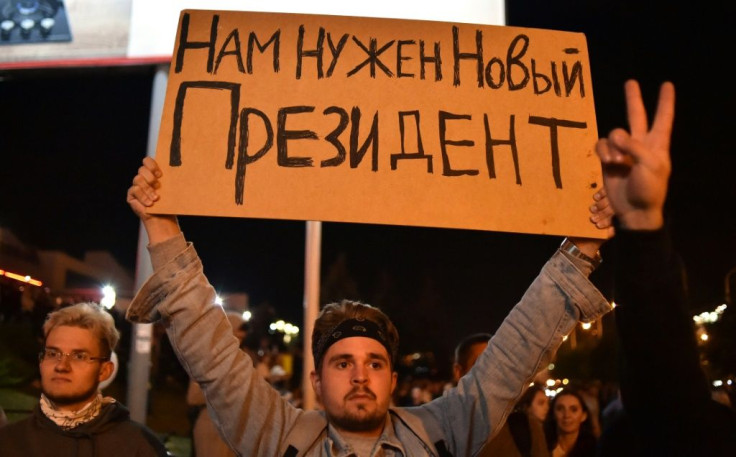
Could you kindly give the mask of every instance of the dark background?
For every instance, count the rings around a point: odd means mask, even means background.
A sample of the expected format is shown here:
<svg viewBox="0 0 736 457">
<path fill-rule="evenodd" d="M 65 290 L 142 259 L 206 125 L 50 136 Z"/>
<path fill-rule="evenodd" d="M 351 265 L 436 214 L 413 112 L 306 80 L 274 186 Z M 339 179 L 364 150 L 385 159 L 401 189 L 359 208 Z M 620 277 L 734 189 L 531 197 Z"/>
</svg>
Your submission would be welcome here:
<svg viewBox="0 0 736 457">
<path fill-rule="evenodd" d="M 659 84 L 666 80 L 674 81 L 678 95 L 672 152 L 674 166 L 667 212 L 687 278 L 693 310 L 712 309 L 723 300 L 725 274 L 736 265 L 735 156 L 732 142 L 734 94 L 732 74 L 734 7 L 700 2 L 683 5 L 668 2 L 563 0 L 559 1 L 508 1 L 507 25 L 583 32 L 587 35 L 599 134 L 626 124 L 623 84 L 628 77 L 640 80 L 649 113 L 654 111 Z M 85 250 L 107 249 L 124 265 L 134 270 L 139 223 L 125 203 L 125 193 L 145 153 L 153 67 L 116 68 L 8 71 L 0 74 L 0 226 L 8 228 L 24 241 L 41 249 L 59 249 L 80 257 Z M 322 301 L 354 297 L 386 309 L 400 328 L 403 350 L 434 350 L 440 360 L 447 359 L 456 341 L 470 332 L 494 330 L 560 242 L 560 237 L 403 227 L 327 223 L 323 225 L 322 267 Z M 270 306 L 278 316 L 302 326 L 305 222 L 186 217 L 180 219 L 186 236 L 196 244 L 211 282 L 220 292 L 248 292 L 251 306 Z M 610 258 L 592 279 L 610 296 Z"/>
</svg>

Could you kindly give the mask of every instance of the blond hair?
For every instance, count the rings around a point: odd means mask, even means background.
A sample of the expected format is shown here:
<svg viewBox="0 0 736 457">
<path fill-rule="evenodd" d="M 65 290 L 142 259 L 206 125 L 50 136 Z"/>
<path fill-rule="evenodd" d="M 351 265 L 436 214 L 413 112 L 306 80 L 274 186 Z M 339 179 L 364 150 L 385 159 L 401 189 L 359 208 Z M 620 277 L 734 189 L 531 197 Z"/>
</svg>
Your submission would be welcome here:
<svg viewBox="0 0 736 457">
<path fill-rule="evenodd" d="M 116 328 L 112 315 L 99 305 L 91 302 L 84 302 L 65 307 L 49 314 L 43 326 L 44 338 L 47 338 L 50 332 L 54 329 L 60 326 L 65 326 L 76 327 L 86 329 L 91 331 L 99 341 L 104 357 L 109 357 L 119 341 L 120 334 Z"/>
</svg>

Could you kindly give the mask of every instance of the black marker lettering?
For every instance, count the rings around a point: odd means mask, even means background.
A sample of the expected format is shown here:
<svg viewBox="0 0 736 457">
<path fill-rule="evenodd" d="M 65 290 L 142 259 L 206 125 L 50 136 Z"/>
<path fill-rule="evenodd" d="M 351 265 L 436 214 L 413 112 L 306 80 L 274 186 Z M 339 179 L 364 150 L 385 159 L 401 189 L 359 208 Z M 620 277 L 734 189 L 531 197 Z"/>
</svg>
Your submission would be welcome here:
<svg viewBox="0 0 736 457">
<path fill-rule="evenodd" d="M 415 74 L 411 73 L 404 73 L 402 69 L 403 61 L 410 60 L 412 58 L 407 57 L 402 54 L 403 47 L 407 45 L 416 45 L 416 42 L 413 40 L 400 40 L 397 45 L 397 78 L 408 77 L 413 78 Z"/>
<path fill-rule="evenodd" d="M 425 42 L 422 40 L 420 40 L 420 63 L 421 61 L 420 79 L 424 80 L 426 75 L 425 64 L 428 63 L 434 63 L 435 79 L 436 82 L 442 80 L 442 63 L 440 51 L 440 43 L 435 41 L 434 46 L 434 55 L 433 57 L 425 55 Z"/>
<path fill-rule="evenodd" d="M 183 114 L 184 104 L 187 92 L 191 89 L 199 89 L 230 90 L 230 124 L 228 132 L 228 149 L 226 159 L 226 168 L 231 169 L 233 165 L 234 157 L 236 130 L 238 118 L 238 109 L 240 94 L 240 84 L 224 82 L 210 81 L 192 81 L 181 83 L 178 90 L 173 113 L 173 119 L 172 138 L 170 148 L 170 152 L 169 165 L 173 167 L 182 165 L 181 150 L 181 130 L 183 119 Z"/>
<path fill-rule="evenodd" d="M 273 145 L 273 141 L 274 135 L 272 126 L 267 116 L 262 111 L 252 108 L 242 109 L 240 116 L 240 141 L 238 149 L 238 156 L 235 185 L 235 201 L 237 205 L 242 205 L 244 201 L 245 179 L 247 165 L 252 163 L 261 158 Z M 255 115 L 262 119 L 266 133 L 266 140 L 263 146 L 254 155 L 249 156 L 247 152 L 249 146 L 250 134 L 249 115 Z"/>
<path fill-rule="evenodd" d="M 279 166 L 288 167 L 309 167 L 313 166 L 313 160 L 309 157 L 288 157 L 287 140 L 308 139 L 318 139 L 316 133 L 310 130 L 286 130 L 286 123 L 288 115 L 294 115 L 304 113 L 310 113 L 314 111 L 314 106 L 294 106 L 290 107 L 281 108 L 278 113 L 277 130 L 277 161 Z"/>
<path fill-rule="evenodd" d="M 580 61 L 578 61 L 573 64 L 572 72 L 570 73 L 566 62 L 563 62 L 563 75 L 565 87 L 565 95 L 569 97 L 574 87 L 576 81 L 580 82 L 579 83 L 579 91 L 581 98 L 585 97 L 584 81 L 582 75 L 582 65 Z"/>
<path fill-rule="evenodd" d="M 550 133 L 550 141 L 552 165 L 552 170 L 555 184 L 558 189 L 562 189 L 563 185 L 562 184 L 560 167 L 558 135 L 558 127 L 563 127 L 581 129 L 585 129 L 588 125 L 584 122 L 579 122 L 567 120 L 562 120 L 554 118 L 547 118 L 535 116 L 529 116 L 529 123 L 549 127 Z"/>
<path fill-rule="evenodd" d="M 330 49 L 332 55 L 332 59 L 329 67 L 327 71 L 327 77 L 332 76 L 339 57 L 349 37 L 348 33 L 343 35 L 338 42 L 337 46 L 334 45 L 331 34 L 327 34 L 328 45 Z"/>
<path fill-rule="evenodd" d="M 504 140 L 494 139 L 492 136 L 487 114 L 484 114 L 484 122 L 486 141 L 486 161 L 488 170 L 489 178 L 494 179 L 496 178 L 494 146 L 506 144 L 510 146 L 515 172 L 516 184 L 521 186 L 522 182 L 520 175 L 520 171 L 518 153 L 515 132 L 515 115 L 510 115 L 509 126 L 509 140 Z"/>
<path fill-rule="evenodd" d="M 323 167 L 332 167 L 340 165 L 345 161 L 346 155 L 346 150 L 342 143 L 338 139 L 339 135 L 344 132 L 349 122 L 349 118 L 345 109 L 338 107 L 332 106 L 327 108 L 322 113 L 326 115 L 331 114 L 337 114 L 339 117 L 339 125 L 331 132 L 325 136 L 325 140 L 332 144 L 335 148 L 337 152 L 336 156 L 330 159 L 323 160 L 320 165 Z"/>
<path fill-rule="evenodd" d="M 433 173 L 432 155 L 425 155 L 421 136 L 420 121 L 420 111 L 403 111 L 399 113 L 400 138 L 401 146 L 401 153 L 395 154 L 391 154 L 391 169 L 396 171 L 398 160 L 409 159 L 427 159 L 427 173 Z M 405 125 L 404 118 L 411 115 L 415 120 L 417 144 L 417 152 L 413 153 L 406 153 L 406 146 Z"/>
<path fill-rule="evenodd" d="M 484 68 L 482 34 L 481 30 L 476 30 L 475 43 L 476 41 L 476 51 L 473 53 L 461 53 L 459 47 L 459 30 L 457 26 L 453 26 L 453 47 L 454 69 L 454 77 L 453 82 L 454 86 L 460 86 L 460 60 L 462 59 L 475 60 L 477 65 L 477 77 L 478 87 L 483 87 Z"/>
<path fill-rule="evenodd" d="M 303 25 L 300 25 L 297 46 L 297 56 L 296 79 L 301 79 L 302 71 L 302 63 L 303 57 L 316 57 L 317 61 L 317 75 L 318 79 L 323 78 L 323 46 L 325 35 L 325 29 L 321 27 L 319 29 L 317 43 L 317 48 L 312 50 L 306 51 L 303 49 L 304 45 L 304 37 L 305 29 Z"/>
<path fill-rule="evenodd" d="M 273 69 L 275 73 L 278 73 L 280 69 L 280 64 L 279 60 L 280 54 L 280 30 L 277 30 L 266 43 L 262 45 L 254 32 L 249 33 L 248 44 L 247 67 L 248 74 L 253 74 L 253 55 L 254 45 L 257 46 L 260 53 L 264 53 L 269 46 L 273 45 Z"/>
<path fill-rule="evenodd" d="M 181 31 L 179 40 L 175 66 L 175 72 L 178 73 L 182 72 L 184 61 L 184 54 L 187 49 L 208 49 L 208 55 L 206 69 L 207 73 L 212 73 L 213 69 L 213 64 L 215 49 L 215 45 L 217 38 L 217 28 L 219 20 L 219 15 L 213 15 L 210 31 L 210 40 L 205 42 L 192 42 L 188 41 L 189 26 L 190 22 L 190 17 L 189 13 L 185 13 L 182 18 Z"/>
<path fill-rule="evenodd" d="M 479 174 L 479 170 L 465 169 L 454 169 L 451 167 L 447 149 L 447 145 L 461 146 L 470 147 L 474 145 L 474 142 L 470 140 L 450 140 L 446 138 L 447 120 L 470 120 L 473 118 L 469 115 L 458 115 L 443 111 L 439 111 L 439 129 L 440 147 L 442 155 L 443 167 L 443 176 L 456 176 L 469 175 L 474 176 Z"/>
<path fill-rule="evenodd" d="M 361 113 L 359 107 L 353 107 L 351 114 L 350 154 L 350 167 L 355 169 L 359 165 L 367 151 L 368 147 L 372 145 L 372 151 L 371 170 L 375 172 L 378 168 L 378 111 L 374 114 L 373 119 L 369 133 L 362 145 L 358 148 L 358 143 L 359 129 L 361 121 Z"/>
<path fill-rule="evenodd" d="M 357 65 L 354 69 L 347 73 L 348 77 L 352 76 L 358 72 L 363 67 L 370 64 L 370 74 L 371 78 L 375 78 L 376 74 L 376 67 L 378 67 L 388 76 L 392 78 L 393 74 L 391 71 L 379 58 L 379 56 L 393 45 L 394 39 L 379 49 L 377 49 L 377 40 L 372 38 L 371 38 L 369 47 L 368 48 L 353 35 L 353 40 L 368 56 L 364 61 Z"/>
<path fill-rule="evenodd" d="M 522 89 L 526 87 L 530 78 L 529 70 L 520 59 L 525 55 L 529 45 L 529 37 L 522 34 L 514 38 L 507 51 L 507 64 L 509 89 L 513 91 Z M 516 83 L 513 77 L 514 73 L 514 68 L 519 68 L 524 76 L 521 81 L 517 82 Z M 519 42 L 522 42 L 522 47 L 518 52 L 514 52 L 516 47 Z"/>
<path fill-rule="evenodd" d="M 238 29 L 234 29 L 228 36 L 224 42 L 216 59 L 214 73 L 216 74 L 221 62 L 222 58 L 228 55 L 234 55 L 236 58 L 236 64 L 240 73 L 244 73 L 245 69 L 243 64 L 241 52 L 241 48 Z M 231 41 L 234 43 L 235 49 L 228 51 L 225 50 Z"/>
</svg>

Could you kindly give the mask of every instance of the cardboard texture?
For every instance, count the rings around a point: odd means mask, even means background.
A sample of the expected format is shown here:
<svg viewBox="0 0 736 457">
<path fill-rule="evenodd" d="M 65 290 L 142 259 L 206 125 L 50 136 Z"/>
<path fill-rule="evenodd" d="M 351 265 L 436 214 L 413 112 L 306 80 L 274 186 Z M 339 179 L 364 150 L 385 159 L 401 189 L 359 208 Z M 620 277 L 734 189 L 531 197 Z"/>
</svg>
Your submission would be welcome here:
<svg viewBox="0 0 736 457">
<path fill-rule="evenodd" d="M 169 214 L 331 221 L 454 228 L 605 238 L 588 220 L 593 193 L 602 185 L 600 166 L 593 149 L 598 137 L 586 41 L 583 34 L 535 29 L 422 21 L 294 14 L 188 10 L 181 13 L 155 157 L 164 171 L 158 212 Z"/>
</svg>

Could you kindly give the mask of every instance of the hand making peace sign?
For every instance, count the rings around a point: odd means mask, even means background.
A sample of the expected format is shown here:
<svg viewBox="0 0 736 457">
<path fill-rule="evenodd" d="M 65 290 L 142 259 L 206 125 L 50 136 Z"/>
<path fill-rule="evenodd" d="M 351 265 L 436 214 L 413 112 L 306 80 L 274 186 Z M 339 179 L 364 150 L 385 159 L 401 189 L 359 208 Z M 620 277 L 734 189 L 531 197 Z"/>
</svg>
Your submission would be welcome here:
<svg viewBox="0 0 736 457">
<path fill-rule="evenodd" d="M 595 147 L 602 164 L 604 184 L 609 200 L 622 227 L 630 229 L 654 230 L 663 226 L 663 210 L 671 168 L 670 155 L 670 140 L 674 115 L 675 92 L 673 83 L 667 82 L 663 83 L 660 90 L 658 104 L 651 131 L 648 126 L 647 114 L 643 103 L 639 86 L 635 80 L 628 80 L 625 85 L 627 109 L 630 133 L 620 128 L 612 130 L 607 138 L 600 139 Z"/>
</svg>

